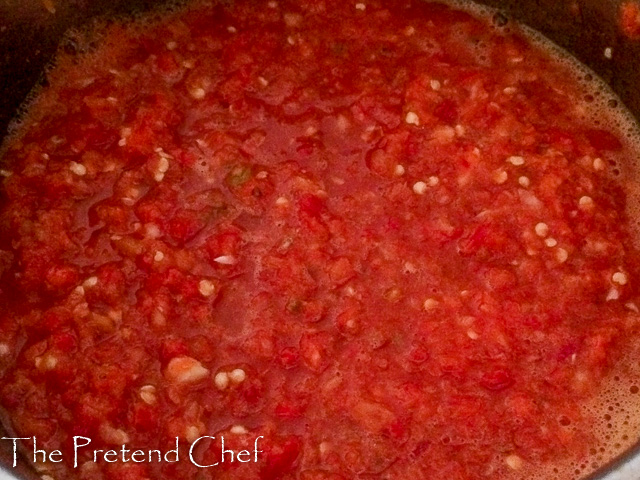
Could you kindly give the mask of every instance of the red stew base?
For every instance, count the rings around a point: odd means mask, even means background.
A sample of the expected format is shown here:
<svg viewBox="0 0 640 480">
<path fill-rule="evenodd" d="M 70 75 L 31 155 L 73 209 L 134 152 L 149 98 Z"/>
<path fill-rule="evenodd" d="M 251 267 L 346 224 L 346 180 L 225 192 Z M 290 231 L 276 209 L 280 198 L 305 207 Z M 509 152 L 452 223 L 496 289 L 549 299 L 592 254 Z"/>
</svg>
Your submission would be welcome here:
<svg viewBox="0 0 640 480">
<path fill-rule="evenodd" d="M 37 436 L 38 448 L 63 450 L 65 462 L 45 466 L 51 477 L 62 479 L 276 479 L 280 480 L 577 478 L 619 452 L 624 442 L 596 427 L 614 417 L 605 384 L 630 351 L 624 340 L 638 335 L 638 251 L 633 247 L 621 166 L 640 155 L 620 128 L 606 123 L 611 111 L 597 110 L 580 80 L 586 76 L 533 43 L 512 23 L 421 1 L 342 0 L 240 1 L 191 6 L 146 25 L 111 25 L 90 36 L 90 53 L 62 53 L 4 154 L 0 223 L 0 401 L 12 430 L 21 437 Z M 190 442 L 204 435 L 224 436 L 227 447 L 252 449 L 256 436 L 263 436 L 258 462 L 224 464 L 203 470 L 185 460 Z M 172 449 L 178 436 L 182 462 L 92 462 L 92 449 Z M 93 442 L 73 469 L 72 436 L 88 436 Z M 195 456 L 203 465 L 219 459 L 219 447 L 202 443 Z M 631 397 L 638 391 L 627 374 L 615 377 Z"/>
</svg>

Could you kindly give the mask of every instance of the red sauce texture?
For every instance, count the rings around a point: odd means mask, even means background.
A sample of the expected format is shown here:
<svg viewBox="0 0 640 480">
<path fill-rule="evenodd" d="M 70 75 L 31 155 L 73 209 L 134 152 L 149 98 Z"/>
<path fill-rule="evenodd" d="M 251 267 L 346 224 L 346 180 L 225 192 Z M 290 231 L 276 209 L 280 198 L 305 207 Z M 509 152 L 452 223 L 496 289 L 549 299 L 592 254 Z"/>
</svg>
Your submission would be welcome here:
<svg viewBox="0 0 640 480">
<path fill-rule="evenodd" d="M 95 35 L 91 54 L 62 53 L 16 135 L 8 141 L 3 161 L 0 206 L 0 401 L 11 429 L 21 437 L 37 436 L 38 448 L 62 449 L 65 461 L 48 467 L 54 478 L 93 480 L 196 479 L 254 480 L 427 479 L 463 480 L 528 478 L 550 466 L 583 463 L 598 445 L 592 418 L 582 406 L 601 396 L 600 385 L 624 352 L 623 340 L 638 334 L 638 255 L 630 240 L 624 194 L 614 162 L 633 155 L 617 130 L 590 120 L 574 73 L 509 25 L 505 28 L 445 5 L 415 1 L 240 1 L 184 8 L 146 26 L 109 25 Z M 226 447 L 252 449 L 255 437 L 263 436 L 258 462 L 225 464 L 202 470 L 186 460 L 175 463 L 92 462 L 93 448 L 172 449 L 178 436 L 183 460 L 194 438 L 224 435 Z M 73 469 L 72 436 L 89 436 L 93 442 Z M 200 463 L 214 462 L 220 450 L 213 444 L 195 451 Z"/>
<path fill-rule="evenodd" d="M 635 1 L 629 1 L 621 4 L 620 7 L 620 26 L 623 33 L 629 38 L 635 40 L 640 39 L 640 4 Z"/>
</svg>

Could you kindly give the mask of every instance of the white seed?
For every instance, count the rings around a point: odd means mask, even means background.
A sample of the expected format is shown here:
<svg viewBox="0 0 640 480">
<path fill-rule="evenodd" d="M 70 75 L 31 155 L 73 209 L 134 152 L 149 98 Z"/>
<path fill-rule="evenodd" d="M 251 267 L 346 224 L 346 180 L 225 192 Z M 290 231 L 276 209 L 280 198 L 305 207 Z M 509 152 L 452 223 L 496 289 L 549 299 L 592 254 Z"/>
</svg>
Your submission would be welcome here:
<svg viewBox="0 0 640 480">
<path fill-rule="evenodd" d="M 156 396 L 156 388 L 152 385 L 146 385 L 142 387 L 139 392 L 139 395 L 142 401 L 150 405 L 155 404 L 157 399 Z"/>
<path fill-rule="evenodd" d="M 249 433 L 248 432 L 248 431 L 244 426 L 240 425 L 235 425 L 230 428 L 230 432 L 233 434 L 239 434 L 237 435 Z"/>
<path fill-rule="evenodd" d="M 278 7 L 278 3 L 277 2 L 272 0 L 273 1 L 269 1 L 267 5 L 269 6 L 267 7 L 274 9 Z"/>
<path fill-rule="evenodd" d="M 423 195 L 427 191 L 428 187 L 426 183 L 422 181 L 417 181 L 413 186 L 413 192 L 419 195 Z"/>
<path fill-rule="evenodd" d="M 438 80 L 434 79 L 432 79 L 431 81 L 430 79 L 430 84 L 431 88 L 435 91 L 439 90 L 441 88 L 441 84 Z"/>
<path fill-rule="evenodd" d="M 415 28 L 412 26 L 407 26 L 404 30 L 404 34 L 407 36 L 412 36 L 415 32 Z"/>
<path fill-rule="evenodd" d="M 592 198 L 588 196 L 581 196 L 579 200 L 579 206 L 583 208 L 589 208 L 593 206 L 594 202 Z"/>
<path fill-rule="evenodd" d="M 170 158 L 165 152 L 164 153 L 161 148 L 156 150 L 160 157 L 158 163 L 157 168 L 154 174 L 154 179 L 158 182 L 162 181 L 165 175 L 169 168 L 169 162 L 168 158 Z"/>
<path fill-rule="evenodd" d="M 158 161 L 157 172 L 164 173 L 168 171 L 169 167 L 169 163 L 168 159 L 166 155 L 162 155 Z"/>
<path fill-rule="evenodd" d="M 79 176 L 84 176 L 87 172 L 87 170 L 85 166 L 76 162 L 72 161 L 70 163 L 70 170 L 75 174 Z"/>
<path fill-rule="evenodd" d="M 268 80 L 261 76 L 258 77 L 258 82 L 263 86 L 265 87 L 269 85 L 269 84 Z"/>
<path fill-rule="evenodd" d="M 640 313 L 640 310 L 636 304 L 632 302 L 629 302 L 625 304 L 625 306 L 626 308 L 636 313 Z"/>
<path fill-rule="evenodd" d="M 418 125 L 419 125 L 419 118 L 417 114 L 414 112 L 410 111 L 406 114 L 405 118 L 405 122 L 409 124 Z"/>
<path fill-rule="evenodd" d="M 628 282 L 628 278 L 626 274 L 622 272 L 617 272 L 612 275 L 612 281 L 615 283 L 619 285 L 626 285 Z"/>
<path fill-rule="evenodd" d="M 43 370 L 51 370 L 55 368 L 58 362 L 57 358 L 50 354 L 46 354 L 40 357 L 36 357 L 34 361 L 36 368 Z"/>
<path fill-rule="evenodd" d="M 130 438 L 128 434 L 123 430 L 114 428 L 107 424 L 103 424 L 100 428 L 100 434 L 103 440 L 110 444 L 115 445 L 123 445 L 129 442 Z"/>
<path fill-rule="evenodd" d="M 215 286 L 210 280 L 204 279 L 199 282 L 199 283 L 198 287 L 199 291 L 203 296 L 208 297 L 212 295 L 215 291 Z"/>
<path fill-rule="evenodd" d="M 608 292 L 606 297 L 606 301 L 611 301 L 616 300 L 618 299 L 620 295 L 618 290 L 615 288 L 611 288 Z"/>
<path fill-rule="evenodd" d="M 610 47 L 606 47 L 604 51 L 604 57 L 608 59 L 612 59 L 612 48 Z"/>
<path fill-rule="evenodd" d="M 359 10 L 363 11 L 366 10 L 366 5 L 363 3 L 357 3 L 355 6 L 356 9 Z"/>
<path fill-rule="evenodd" d="M 493 179 L 496 184 L 502 184 L 506 182 L 508 178 L 508 176 L 507 172 L 501 169 L 495 171 L 493 175 Z"/>
<path fill-rule="evenodd" d="M 177 48 L 178 44 L 174 41 L 170 41 L 166 43 L 166 46 L 168 50 L 173 50 Z"/>
<path fill-rule="evenodd" d="M 243 382 L 246 378 L 246 374 L 244 370 L 239 368 L 235 369 L 228 373 L 228 376 L 231 381 L 235 383 L 239 383 Z"/>
<path fill-rule="evenodd" d="M 402 176 L 405 172 L 405 168 L 401 165 L 399 164 L 395 166 L 394 173 L 397 176 Z"/>
<path fill-rule="evenodd" d="M 515 93 L 517 91 L 515 87 L 506 87 L 503 89 L 503 93 L 508 94 L 506 95 L 511 95 Z"/>
<path fill-rule="evenodd" d="M 517 455 L 513 454 L 511 455 L 510 455 L 505 458 L 505 462 L 509 468 L 513 469 L 514 470 L 518 470 L 522 468 L 523 466 L 523 462 L 522 458 Z"/>
<path fill-rule="evenodd" d="M 227 26 L 227 31 L 230 33 L 237 33 L 237 29 L 233 26 L 229 26 L 228 28 Z"/>
<path fill-rule="evenodd" d="M 156 224 L 150 223 L 146 224 L 145 225 L 145 236 L 149 238 L 154 239 L 158 238 L 161 236 L 161 232 L 159 227 Z"/>
<path fill-rule="evenodd" d="M 187 442 L 191 443 L 195 442 L 199 437 L 200 439 L 200 430 L 197 426 L 191 425 L 192 426 L 188 426 L 185 430 L 185 438 Z"/>
<path fill-rule="evenodd" d="M 403 272 L 408 274 L 412 274 L 417 273 L 418 270 L 414 264 L 410 262 L 405 262 L 403 266 Z"/>
<path fill-rule="evenodd" d="M 460 137 L 464 135 L 466 131 L 467 130 L 463 127 L 465 126 L 459 125 L 459 124 L 455 126 L 455 131 L 456 135 Z"/>
<path fill-rule="evenodd" d="M 507 158 L 507 162 L 510 163 L 515 166 L 519 166 L 524 165 L 525 161 L 523 157 L 519 156 L 511 156 Z"/>
<path fill-rule="evenodd" d="M 439 302 L 433 298 L 429 298 L 424 301 L 423 306 L 424 310 L 428 311 L 433 309 L 437 307 L 439 304 Z"/>
<path fill-rule="evenodd" d="M 556 246 L 557 245 L 557 241 L 553 238 L 552 237 L 545 239 L 545 241 L 544 242 L 547 247 L 551 248 Z"/>
<path fill-rule="evenodd" d="M 4 177 L 8 177 L 12 175 L 12 172 L 4 169 L 0 169 L 0 176 Z"/>
<path fill-rule="evenodd" d="M 278 197 L 275 202 L 276 205 L 280 206 L 284 206 L 288 204 L 289 202 L 287 198 L 283 197 Z"/>
<path fill-rule="evenodd" d="M 156 251 L 154 257 L 154 261 L 159 262 L 163 260 L 164 258 L 164 253 L 161 251 Z"/>
<path fill-rule="evenodd" d="M 560 263 L 564 263 L 568 258 L 568 253 L 565 249 L 561 248 L 558 248 L 556 252 L 556 258 Z"/>
<path fill-rule="evenodd" d="M 199 361 L 190 357 L 184 356 L 173 358 L 169 363 L 165 371 L 165 375 L 168 380 L 178 383 L 183 383 L 194 382 L 202 379 L 209 375 L 209 370 L 202 365 Z"/>
<path fill-rule="evenodd" d="M 604 161 L 600 158 L 597 158 L 593 160 L 593 166 L 594 170 L 599 171 L 601 171 L 605 169 L 606 167 L 606 165 Z"/>
<path fill-rule="evenodd" d="M 10 347 L 5 343 L 0 343 L 0 356 L 3 356 L 8 354 L 9 352 L 10 354 Z"/>
<path fill-rule="evenodd" d="M 287 42 L 291 45 L 295 45 L 295 39 L 291 36 L 290 35 L 287 39 Z"/>
<path fill-rule="evenodd" d="M 549 228 L 547 224 L 545 223 L 541 222 L 537 224 L 536 224 L 534 229 L 536 234 L 540 237 L 545 237 L 547 236 L 549 232 Z"/>
<path fill-rule="evenodd" d="M 530 186 L 530 180 L 528 177 L 524 176 L 520 176 L 518 180 L 518 182 L 521 186 L 526 187 Z"/>
<path fill-rule="evenodd" d="M 476 332 L 472 330 L 468 330 L 467 332 L 467 336 L 471 339 L 473 340 L 477 340 L 479 337 L 479 336 Z"/>
<path fill-rule="evenodd" d="M 229 384 L 229 377 L 227 372 L 222 371 L 222 372 L 217 373 L 214 378 L 214 383 L 219 390 L 223 390 L 227 388 Z"/>
<path fill-rule="evenodd" d="M 427 180 L 427 185 L 432 187 L 438 185 L 439 183 L 439 178 L 436 176 L 430 176 Z"/>
<path fill-rule="evenodd" d="M 98 282 L 98 278 L 95 276 L 93 276 L 88 278 L 83 282 L 83 286 L 89 288 L 94 287 Z"/>
<path fill-rule="evenodd" d="M 120 140 L 118 142 L 118 146 L 122 146 L 120 147 L 126 146 L 127 142 L 127 139 L 125 138 L 120 138 Z"/>
<path fill-rule="evenodd" d="M 217 263 L 225 265 L 232 265 L 236 263 L 236 260 L 234 256 L 230 255 L 224 255 L 215 258 L 214 261 Z"/>
<path fill-rule="evenodd" d="M 206 91 L 202 88 L 197 88 L 190 90 L 190 94 L 193 99 L 199 100 L 203 99 L 206 95 Z"/>
</svg>

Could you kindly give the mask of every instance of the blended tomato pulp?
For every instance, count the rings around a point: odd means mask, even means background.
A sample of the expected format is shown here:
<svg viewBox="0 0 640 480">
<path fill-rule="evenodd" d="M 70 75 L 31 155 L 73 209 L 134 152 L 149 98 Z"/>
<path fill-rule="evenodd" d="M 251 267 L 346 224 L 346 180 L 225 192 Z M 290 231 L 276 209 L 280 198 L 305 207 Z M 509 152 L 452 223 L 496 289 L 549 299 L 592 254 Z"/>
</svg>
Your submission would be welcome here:
<svg viewBox="0 0 640 480">
<path fill-rule="evenodd" d="M 35 465 L 53 479 L 436 479 L 579 478 L 620 452 L 631 440 L 628 434 L 616 436 L 617 420 L 640 431 L 619 399 L 610 400 L 609 380 L 633 398 L 638 365 L 631 359 L 638 330 L 638 252 L 633 245 L 625 191 L 624 166 L 640 155 L 625 131 L 610 121 L 622 107 L 593 107 L 605 93 L 590 94 L 587 75 L 524 35 L 516 24 L 493 26 L 490 16 L 419 1 L 241 1 L 191 5 L 145 24 L 109 25 L 74 42 L 90 51 L 62 54 L 4 151 L 0 212 L 0 401 L 15 437 L 35 437 L 39 449 L 61 449 L 62 462 Z M 93 449 L 172 450 L 177 443 L 181 461 L 108 462 L 92 456 Z M 205 470 L 196 466 L 219 462 L 221 436 L 227 448 L 252 451 L 259 436 L 257 462 L 225 462 Z M 91 438 L 91 446 L 78 451 L 77 468 L 73 466 L 73 436 Z"/>
</svg>

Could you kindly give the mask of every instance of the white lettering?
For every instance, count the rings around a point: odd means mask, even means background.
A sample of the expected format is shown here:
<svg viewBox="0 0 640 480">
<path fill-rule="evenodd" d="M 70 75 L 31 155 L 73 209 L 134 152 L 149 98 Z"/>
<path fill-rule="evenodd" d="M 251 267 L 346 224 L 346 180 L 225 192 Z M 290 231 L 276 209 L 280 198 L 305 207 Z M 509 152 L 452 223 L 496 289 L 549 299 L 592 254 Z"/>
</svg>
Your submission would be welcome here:
<svg viewBox="0 0 640 480">
<path fill-rule="evenodd" d="M 206 468 L 214 466 L 218 466 L 219 462 L 209 465 L 201 465 L 197 462 L 196 461 L 193 456 L 193 450 L 200 440 L 207 438 L 214 440 L 215 440 L 215 437 L 211 436 L 204 436 L 195 440 L 191 445 L 189 451 L 189 457 L 192 464 L 200 468 Z"/>
<path fill-rule="evenodd" d="M 74 456 L 74 468 L 78 468 L 78 449 L 79 447 L 83 447 L 88 445 L 91 443 L 91 439 L 86 437 L 78 436 L 74 436 L 73 438 Z M 88 442 L 80 445 L 78 442 L 79 439 L 86 440 L 84 441 Z"/>
<path fill-rule="evenodd" d="M 13 442 L 13 467 L 15 468 L 17 465 L 17 440 L 26 440 L 30 438 L 24 438 L 20 437 L 16 438 L 6 437 L 2 437 L 2 440 L 12 440 Z M 35 443 L 35 437 L 33 437 L 34 441 Z"/>
<path fill-rule="evenodd" d="M 258 436 L 255 441 L 254 446 L 255 459 L 254 462 L 258 462 L 258 453 L 262 453 L 262 451 L 260 450 L 258 450 L 258 441 L 263 438 L 265 438 L 262 436 Z"/>
</svg>

